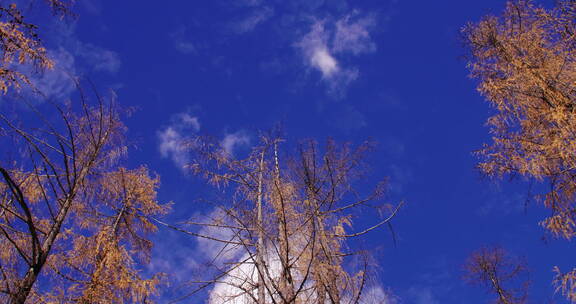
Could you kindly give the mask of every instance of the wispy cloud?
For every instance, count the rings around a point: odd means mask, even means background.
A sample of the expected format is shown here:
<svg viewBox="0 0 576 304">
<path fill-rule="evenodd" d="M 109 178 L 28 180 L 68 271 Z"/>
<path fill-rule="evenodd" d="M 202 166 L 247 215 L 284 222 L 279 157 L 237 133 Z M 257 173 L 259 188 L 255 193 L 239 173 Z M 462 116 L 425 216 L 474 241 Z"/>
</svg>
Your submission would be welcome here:
<svg viewBox="0 0 576 304">
<path fill-rule="evenodd" d="M 512 214 L 519 215 L 526 211 L 527 204 L 530 202 L 530 194 L 512 193 L 504 192 L 500 183 L 491 183 L 482 191 L 481 196 L 483 203 L 476 209 L 476 213 L 480 216 L 508 216 Z"/>
<path fill-rule="evenodd" d="M 237 22 L 232 23 L 233 30 L 237 33 L 241 34 L 250 32 L 254 30 L 257 26 L 263 23 L 269 19 L 274 15 L 274 8 L 267 6 L 263 6 L 265 7 L 260 7 L 255 9 L 246 17 Z"/>
<path fill-rule="evenodd" d="M 56 21 L 47 25 L 50 33 L 48 37 L 48 45 L 55 45 L 56 48 L 65 50 L 74 56 L 76 69 L 81 73 L 98 72 L 103 72 L 113 74 L 117 73 L 121 65 L 120 55 L 112 50 L 94 44 L 81 41 L 76 34 L 76 23 L 67 23 Z"/>
<path fill-rule="evenodd" d="M 154 273 L 160 272 L 170 274 L 170 279 L 179 282 L 189 279 L 192 273 L 199 267 L 198 258 L 192 254 L 190 249 L 193 243 L 193 241 L 185 235 L 176 231 L 164 230 L 155 236 L 154 242 L 155 246 L 153 250 L 153 257 L 150 264 L 147 267 L 147 272 Z M 163 250 L 163 248 L 170 248 L 170 250 Z"/>
<path fill-rule="evenodd" d="M 44 97 L 49 99 L 58 100 L 66 99 L 74 89 L 75 85 L 73 80 L 76 74 L 75 56 L 63 48 L 59 48 L 57 49 L 48 51 L 48 55 L 55 64 L 53 69 L 45 71 L 39 74 L 33 75 L 30 79 L 33 88 Z M 36 97 L 31 91 L 25 90 L 22 94 Z"/>
<path fill-rule="evenodd" d="M 333 103 L 326 106 L 324 106 L 320 109 L 325 113 L 324 116 L 328 124 L 336 128 L 346 132 L 350 132 L 354 131 L 359 130 L 367 126 L 367 121 L 365 115 L 357 109 L 352 105 L 344 103 Z"/>
<path fill-rule="evenodd" d="M 158 150 L 163 158 L 168 158 L 172 160 L 176 166 L 182 169 L 189 161 L 188 151 L 186 148 L 186 142 L 192 134 L 198 132 L 201 126 L 198 118 L 186 113 L 180 113 L 173 116 L 170 124 L 157 132 L 157 135 L 159 142 Z"/>
<path fill-rule="evenodd" d="M 336 53 L 351 53 L 355 55 L 373 52 L 376 50 L 376 46 L 372 39 L 369 31 L 375 26 L 375 19 L 371 16 L 362 17 L 358 19 L 355 12 L 354 14 L 346 16 L 336 22 L 336 28 L 333 43 L 333 51 Z"/>
<path fill-rule="evenodd" d="M 197 52 L 197 46 L 193 42 L 193 41 L 189 39 L 187 34 L 188 30 L 186 26 L 181 26 L 169 35 L 176 50 L 184 54 L 191 54 Z"/>
<path fill-rule="evenodd" d="M 86 1 L 81 1 L 77 3 L 87 12 L 94 15 L 99 15 L 102 13 L 103 9 L 103 5 L 101 1 L 102 0 L 84 0 Z"/>
<path fill-rule="evenodd" d="M 209 37 L 218 37 L 218 39 L 207 39 L 197 35 L 193 43 L 188 40 L 176 39 L 177 48 L 191 51 L 200 44 L 202 49 L 211 49 L 206 54 L 219 59 L 212 62 L 226 73 L 244 66 L 250 60 L 237 60 L 237 56 L 229 56 L 228 51 L 231 45 L 252 35 L 249 39 L 259 39 L 258 47 L 249 51 L 261 61 L 260 66 L 266 66 L 270 69 L 273 62 L 273 70 L 297 75 L 296 83 L 301 86 L 302 78 L 312 79 L 318 75 L 318 80 L 326 90 L 331 97 L 344 97 L 350 85 L 361 77 L 361 66 L 355 62 L 358 57 L 376 51 L 377 45 L 374 38 L 376 33 L 382 31 L 391 14 L 389 6 L 393 6 L 396 0 L 385 1 L 381 10 L 366 12 L 359 3 L 349 0 L 321 1 L 300 0 L 282 1 L 242 0 L 224 0 L 220 6 L 230 19 L 223 27 L 215 26 L 204 16 L 198 16 L 197 21 L 187 26 L 192 26 L 194 30 L 213 33 Z M 301 77 L 302 73 L 311 74 L 311 77 Z"/>
<path fill-rule="evenodd" d="M 322 80 L 326 83 L 329 93 L 337 97 L 341 97 L 345 92 L 347 87 L 350 83 L 358 78 L 359 72 L 358 68 L 351 65 L 344 65 L 345 58 L 375 51 L 376 46 L 371 37 L 369 31 L 374 26 L 375 22 L 373 17 L 359 17 L 356 11 L 337 20 L 330 19 L 318 20 L 311 25 L 310 30 L 295 44 L 301 51 L 303 56 L 305 65 L 320 72 L 322 76 Z"/>
<path fill-rule="evenodd" d="M 70 24 L 61 22 L 56 22 L 51 25 L 51 31 L 53 35 L 50 39 L 51 43 L 70 52 L 77 60 L 75 62 L 77 70 L 82 73 L 100 72 L 104 72 L 112 75 L 118 72 L 121 66 L 121 60 L 119 54 L 112 50 L 94 44 L 81 41 L 76 34 L 76 25 L 73 23 Z"/>
<path fill-rule="evenodd" d="M 120 56 L 116 52 L 90 43 L 86 43 L 79 40 L 76 34 L 76 27 L 74 23 L 67 23 L 59 21 L 55 21 L 45 24 L 43 30 L 48 33 L 45 37 L 45 42 L 48 52 L 48 56 L 54 63 L 54 68 L 37 73 L 30 73 L 36 69 L 31 66 L 23 66 L 19 67 L 26 75 L 31 75 L 30 79 L 33 89 L 26 88 L 20 92 L 24 97 L 34 99 L 42 99 L 46 98 L 56 100 L 62 100 L 68 98 L 76 88 L 75 79 L 80 76 L 90 76 L 95 72 L 102 72 L 112 75 L 116 74 L 120 68 L 121 64 Z"/>
<path fill-rule="evenodd" d="M 402 298 L 403 302 L 418 304 L 458 303 L 462 301 L 456 300 L 454 291 L 458 287 L 454 284 L 454 280 L 460 276 L 459 262 L 451 260 L 446 256 L 431 256 L 426 258 L 426 265 L 418 275 L 414 276 L 415 284 L 405 290 L 402 294 Z"/>
<path fill-rule="evenodd" d="M 230 244 L 212 240 L 215 239 L 225 241 L 238 241 L 233 230 L 229 228 L 217 227 L 234 224 L 222 209 L 215 209 L 207 215 L 201 218 L 204 218 L 203 222 L 210 223 L 210 226 L 203 226 L 198 232 L 199 235 L 207 236 L 213 239 L 197 237 L 198 250 L 207 258 L 212 261 L 216 261 L 219 267 L 221 267 L 223 263 L 233 260 L 238 259 L 244 250 L 245 249 L 238 245 Z"/>
<path fill-rule="evenodd" d="M 227 133 L 221 141 L 220 144 L 223 149 L 226 153 L 228 155 L 233 157 L 235 155 L 235 151 L 240 148 L 245 147 L 250 145 L 251 139 L 248 133 L 243 130 L 232 133 Z"/>
<path fill-rule="evenodd" d="M 400 303 L 400 299 L 389 290 L 381 286 L 377 285 L 376 286 L 372 286 L 365 288 L 362 293 L 362 296 L 359 302 L 361 304 L 396 304 Z"/>
<path fill-rule="evenodd" d="M 77 40 L 76 45 L 75 54 L 83 60 L 92 70 L 97 71 L 107 72 L 112 74 L 117 73 L 121 65 L 121 61 L 119 56 L 116 52 L 88 43 L 82 43 Z"/>
<path fill-rule="evenodd" d="M 438 304 L 440 303 L 436 298 L 431 288 L 427 287 L 420 286 L 418 287 L 411 287 L 408 292 L 408 298 L 410 301 L 410 303 L 419 304 Z"/>
</svg>

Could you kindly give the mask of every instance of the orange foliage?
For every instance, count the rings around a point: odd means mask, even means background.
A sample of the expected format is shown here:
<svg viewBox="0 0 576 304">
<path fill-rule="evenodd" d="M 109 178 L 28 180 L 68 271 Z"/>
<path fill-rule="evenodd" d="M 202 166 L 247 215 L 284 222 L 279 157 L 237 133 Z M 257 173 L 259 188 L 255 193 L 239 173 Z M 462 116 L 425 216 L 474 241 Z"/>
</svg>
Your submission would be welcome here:
<svg viewBox="0 0 576 304">
<path fill-rule="evenodd" d="M 367 143 L 353 149 L 348 145 L 339 145 L 331 140 L 322 148 L 312 140 L 303 142 L 295 154 L 286 154 L 279 150 L 280 139 L 264 137 L 245 159 L 236 159 L 222 150 L 218 144 L 205 139 L 198 139 L 190 143 L 197 156 L 190 168 L 223 191 L 232 190 L 233 194 L 229 202 L 216 205 L 224 215 L 212 221 L 188 223 L 226 232 L 234 237 L 230 239 L 218 239 L 208 235 L 197 235 L 223 244 L 227 250 L 234 248 L 241 251 L 244 257 L 222 270 L 217 267 L 216 279 L 211 282 L 228 285 L 228 293 L 212 295 L 216 301 L 226 301 L 236 298 L 258 303 L 336 303 L 358 301 L 367 279 L 367 260 L 359 252 L 348 253 L 344 244 L 347 239 L 360 236 L 390 221 L 400 206 L 393 209 L 387 218 L 368 228 L 356 233 L 351 233 L 352 219 L 361 209 L 382 198 L 384 191 L 383 184 L 376 187 L 373 193 L 363 196 L 355 192 L 353 184 L 363 175 L 363 157 L 371 145 Z M 345 267 L 345 259 L 358 255 L 364 259 L 362 268 L 353 272 Z M 236 270 L 250 266 L 252 270 Z"/>
<path fill-rule="evenodd" d="M 61 122 L 56 125 L 39 116 L 40 121 L 45 121 L 44 129 L 26 129 L 0 113 L 1 127 L 8 131 L 3 140 L 13 139 L 13 147 L 25 152 L 13 162 L 0 162 L 0 280 L 0 301 L 12 303 L 149 303 L 161 278 L 160 274 L 143 279 L 139 268 L 148 263 L 152 244 L 147 236 L 157 230 L 150 217 L 164 215 L 170 207 L 157 203 L 158 177 L 152 177 L 145 166 L 130 170 L 119 165 L 126 151 L 123 141 L 124 127 L 112 102 L 99 101 L 97 107 L 90 107 L 84 99 L 80 101 L 81 110 L 78 115 L 71 109 L 56 109 Z M 41 280 L 44 287 L 40 290 L 37 284 Z"/>
<path fill-rule="evenodd" d="M 542 226 L 556 236 L 571 240 L 576 234 L 576 205 L 576 92 L 574 88 L 576 81 L 576 1 L 560 0 L 555 7 L 548 10 L 527 0 L 508 1 L 505 12 L 500 16 L 487 16 L 481 22 L 467 25 L 463 31 L 471 57 L 468 65 L 471 70 L 471 76 L 479 80 L 478 90 L 484 95 L 497 112 L 487 122 L 491 130 L 493 142 L 478 153 L 485 159 L 479 166 L 488 175 L 500 177 L 511 173 L 549 183 L 551 190 L 539 197 L 545 206 L 552 211 L 552 215 L 541 222 Z M 575 300 L 573 280 L 560 279 L 561 287 L 569 298 Z"/>
<path fill-rule="evenodd" d="M 0 91 L 6 93 L 10 87 L 21 88 L 23 84 L 30 85 L 29 76 L 22 72 L 19 66 L 26 65 L 32 65 L 39 71 L 53 68 L 54 62 L 48 58 L 46 50 L 36 32 L 38 26 L 27 22 L 16 4 L 12 3 L 7 6 L 0 4 Z M 71 2 L 66 0 L 46 0 L 47 5 L 51 7 L 55 15 L 63 17 L 72 13 L 70 11 Z"/>
</svg>

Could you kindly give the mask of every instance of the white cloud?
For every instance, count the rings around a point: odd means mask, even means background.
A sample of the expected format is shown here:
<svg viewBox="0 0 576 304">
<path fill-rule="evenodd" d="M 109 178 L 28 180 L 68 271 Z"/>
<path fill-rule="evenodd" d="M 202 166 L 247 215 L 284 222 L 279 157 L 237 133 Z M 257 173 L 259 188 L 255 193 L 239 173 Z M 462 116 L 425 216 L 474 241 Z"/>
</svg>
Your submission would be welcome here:
<svg viewBox="0 0 576 304">
<path fill-rule="evenodd" d="M 245 304 L 254 303 L 253 298 L 258 299 L 257 289 L 259 278 L 254 259 L 256 259 L 248 253 L 241 255 L 237 255 L 239 263 L 231 266 L 226 276 L 217 282 L 209 294 L 209 304 Z M 364 288 L 358 304 L 396 304 L 400 303 L 400 299 L 390 291 L 378 285 L 372 285 Z M 277 284 L 281 275 L 282 265 L 276 250 L 269 247 L 264 258 L 267 269 L 265 281 L 274 280 Z M 299 302 L 306 303 L 315 303 L 316 297 L 312 290 L 305 287 L 313 282 L 309 281 L 304 283 L 304 288 L 298 296 Z M 295 281 L 296 285 L 300 284 L 304 278 L 305 275 L 295 270 L 292 274 Z M 268 290 L 266 293 L 267 303 L 272 302 L 270 298 L 271 294 Z M 343 298 L 342 303 L 352 303 L 350 298 Z M 278 295 L 273 292 L 272 296 L 276 298 Z M 426 303 L 429 304 L 436 304 L 436 302 Z M 420 302 L 417 304 L 424 304 L 424 302 Z M 311 280 L 309 276 L 306 280 Z"/>
<path fill-rule="evenodd" d="M 233 258 L 220 255 L 217 259 L 225 259 L 216 263 L 219 268 L 226 271 L 225 275 L 217 280 L 209 294 L 208 304 L 245 304 L 254 303 L 254 299 L 258 298 L 258 287 L 260 279 L 255 262 L 254 252 L 243 246 L 239 246 L 235 249 Z M 279 256 L 280 252 L 274 240 L 268 240 L 264 255 L 264 262 L 266 269 L 264 273 L 264 280 L 270 289 L 266 289 L 266 303 L 273 302 L 271 298 L 279 300 L 279 295 L 273 286 L 278 286 L 282 271 L 282 264 Z M 378 285 L 372 285 L 365 288 L 360 299 L 359 304 L 398 304 L 398 298 L 389 291 Z M 291 274 L 295 285 L 305 284 L 298 295 L 297 302 L 308 303 L 315 303 L 317 298 L 315 291 L 312 287 L 313 279 L 305 274 L 300 267 L 296 266 Z M 291 245 L 291 254 L 290 261 L 295 263 L 300 258 L 300 254 L 306 251 L 305 247 L 308 242 L 302 239 L 304 235 L 292 235 L 289 241 Z M 199 246 L 209 248 L 210 258 L 216 258 L 215 253 L 220 252 L 217 248 L 208 247 L 211 242 L 216 244 L 220 242 L 205 240 Z M 343 303 L 352 302 L 350 298 L 344 298 Z M 224 238 L 219 234 L 212 234 L 213 237 Z M 223 239 L 235 240 L 229 236 Z M 219 212 L 212 212 L 218 216 Z"/>
<path fill-rule="evenodd" d="M 194 117 L 187 113 L 179 113 L 172 117 L 170 125 L 157 132 L 157 136 L 159 140 L 159 144 L 158 148 L 160 153 L 163 158 L 170 158 L 175 164 L 177 166 L 182 169 L 189 161 L 188 151 L 186 147 L 186 142 L 192 133 L 198 132 L 200 129 L 200 124 L 198 118 Z"/>
<path fill-rule="evenodd" d="M 324 77 L 331 77 L 334 73 L 338 72 L 338 64 L 334 57 L 324 48 L 318 48 L 313 50 L 310 60 L 312 66 L 320 70 Z"/>
<path fill-rule="evenodd" d="M 172 160 L 177 166 L 182 167 L 188 162 L 188 158 L 186 154 L 186 151 L 183 146 L 184 144 L 183 136 L 177 131 L 172 127 L 168 127 L 162 131 L 158 131 L 158 136 L 160 141 L 159 150 L 163 158 L 171 158 Z"/>
<path fill-rule="evenodd" d="M 215 284 L 209 295 L 209 304 L 249 304 L 254 303 L 253 298 L 258 298 L 257 291 L 259 276 L 255 264 L 255 257 L 250 255 L 248 252 L 236 260 L 241 263 L 232 266 L 227 275 L 221 280 Z M 276 281 L 280 278 L 281 272 L 281 263 L 279 257 L 272 248 L 268 248 L 267 254 L 264 258 L 267 269 L 265 278 L 265 282 L 271 279 Z M 300 300 L 308 299 L 309 301 L 313 297 L 304 291 L 301 295 Z M 293 272 L 294 279 L 298 282 L 303 277 Z M 272 302 L 270 298 L 271 296 L 270 292 L 266 292 L 267 303 Z M 278 301 L 278 295 L 272 291 L 272 296 Z"/>
<path fill-rule="evenodd" d="M 245 130 L 241 130 L 234 133 L 229 133 L 225 135 L 220 144 L 226 154 L 230 156 L 234 156 L 235 152 L 238 148 L 248 146 L 251 140 L 249 136 Z"/>
<path fill-rule="evenodd" d="M 350 83 L 358 78 L 359 73 L 357 67 L 349 66 L 345 66 L 343 61 L 348 58 L 347 55 L 357 55 L 375 51 L 376 47 L 369 34 L 369 30 L 374 24 L 374 19 L 367 17 L 358 19 L 354 17 L 358 14 L 354 13 L 335 21 L 329 19 L 325 20 L 315 21 L 312 25 L 309 32 L 304 35 L 296 45 L 302 51 L 306 66 L 321 72 L 323 81 L 327 84 L 328 92 L 337 97 L 342 96 Z"/>
<path fill-rule="evenodd" d="M 242 257 L 241 261 L 245 260 L 246 262 L 235 266 L 224 278 L 223 280 L 215 284 L 211 292 L 210 290 L 208 304 L 220 304 L 224 303 L 229 304 L 244 304 L 253 303 L 252 297 L 258 297 L 255 288 L 258 282 L 258 274 L 255 266 L 248 253 Z M 251 295 L 244 290 L 252 290 Z"/>
<path fill-rule="evenodd" d="M 323 21 L 317 21 L 312 26 L 310 32 L 305 35 L 297 45 L 300 47 L 306 60 L 308 65 L 318 70 L 322 73 L 323 77 L 328 78 L 336 72 L 338 68 L 338 63 L 334 57 L 330 53 L 328 49 L 328 44 L 329 34 L 325 29 L 325 25 Z"/>
</svg>

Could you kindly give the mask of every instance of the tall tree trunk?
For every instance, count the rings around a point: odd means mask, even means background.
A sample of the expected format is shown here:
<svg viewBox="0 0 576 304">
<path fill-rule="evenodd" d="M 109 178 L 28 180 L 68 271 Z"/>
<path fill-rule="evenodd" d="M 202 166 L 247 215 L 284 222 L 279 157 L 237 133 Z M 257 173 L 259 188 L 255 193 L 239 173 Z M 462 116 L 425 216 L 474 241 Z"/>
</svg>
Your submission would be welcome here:
<svg viewBox="0 0 576 304">
<path fill-rule="evenodd" d="M 263 190 L 262 190 L 264 159 L 264 151 L 262 151 L 260 161 L 260 168 L 258 184 L 257 203 L 257 219 L 258 239 L 256 251 L 257 258 L 258 282 L 258 304 L 265 304 L 265 282 L 264 271 L 265 267 L 264 262 L 264 240 L 262 204 Z"/>
<path fill-rule="evenodd" d="M 279 286 L 282 295 L 286 303 L 292 303 L 295 301 L 294 288 L 294 284 L 291 273 L 290 256 L 290 247 L 288 237 L 289 233 L 286 212 L 287 206 L 284 204 L 283 191 L 280 179 L 280 172 L 277 145 L 276 140 L 274 143 L 274 151 L 275 173 L 274 181 L 280 202 L 280 206 L 278 208 L 279 214 L 277 214 L 279 221 L 279 239 L 281 270 Z"/>
</svg>

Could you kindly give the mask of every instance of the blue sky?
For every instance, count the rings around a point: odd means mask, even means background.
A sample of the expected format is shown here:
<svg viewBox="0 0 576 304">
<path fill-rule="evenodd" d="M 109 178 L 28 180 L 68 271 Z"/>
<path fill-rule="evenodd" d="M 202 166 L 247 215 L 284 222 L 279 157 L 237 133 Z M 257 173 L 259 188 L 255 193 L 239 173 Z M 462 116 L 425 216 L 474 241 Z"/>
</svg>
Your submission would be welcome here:
<svg viewBox="0 0 576 304">
<path fill-rule="evenodd" d="M 532 201 L 527 203 L 528 185 L 521 181 L 495 183 L 484 179 L 474 168 L 477 158 L 471 153 L 489 140 L 488 129 L 483 126 L 492 109 L 475 90 L 475 82 L 468 78 L 459 33 L 461 26 L 491 12 L 500 12 L 505 5 L 503 0 L 472 1 L 344 0 L 277 0 L 159 1 L 120 1 L 84 0 L 76 6 L 78 20 L 65 22 L 52 21 L 40 30 L 58 67 L 36 80 L 47 94 L 54 98 L 66 97 L 74 90 L 67 81 L 68 74 L 88 76 L 101 90 L 114 89 L 121 105 L 137 109 L 126 121 L 130 139 L 135 145 L 129 161 L 133 165 L 145 163 L 161 176 L 160 200 L 175 202 L 174 212 L 168 218 L 175 221 L 211 212 L 196 200 L 206 192 L 202 182 L 184 173 L 181 168 L 190 158 L 177 144 L 193 134 L 207 134 L 217 137 L 233 153 L 244 153 L 255 143 L 259 130 L 267 130 L 281 122 L 288 140 L 333 138 L 358 144 L 369 138 L 379 142 L 377 149 L 369 158 L 371 181 L 386 176 L 390 177 L 389 202 L 407 202 L 393 222 L 398 241 L 395 246 L 388 230 L 382 229 L 369 235 L 361 245 L 374 249 L 379 266 L 373 285 L 400 299 L 400 303 L 487 303 L 489 297 L 480 289 L 461 283 L 461 265 L 473 250 L 484 245 L 500 244 L 514 254 L 526 257 L 532 272 L 532 303 L 543 303 L 552 298 L 563 304 L 562 297 L 554 295 L 552 266 L 558 265 L 567 270 L 573 266 L 567 255 L 573 248 L 564 241 L 547 239 L 538 223 L 548 213 Z M 162 229 L 157 238 L 151 270 L 175 272 L 173 287 L 192 277 L 207 253 L 196 239 Z M 182 303 L 205 303 L 206 295 L 198 295 Z M 355 223 L 362 226 L 369 218 L 358 218 Z M 32 16 L 43 21 L 42 13 Z"/>
</svg>

